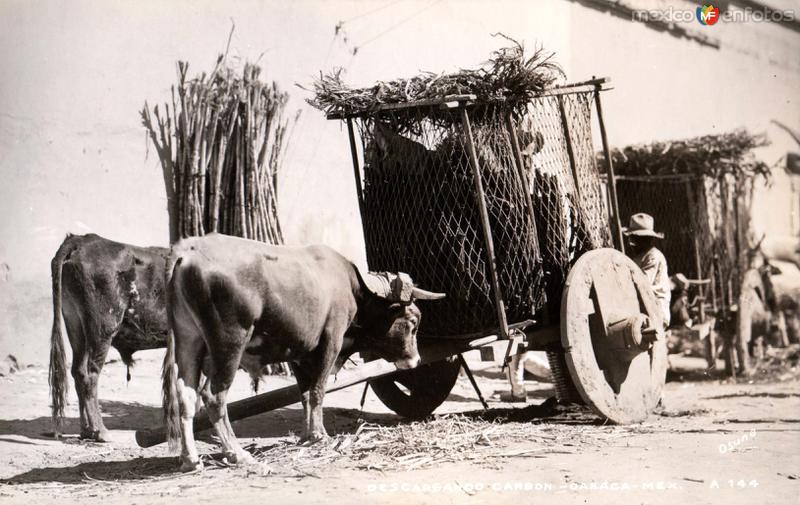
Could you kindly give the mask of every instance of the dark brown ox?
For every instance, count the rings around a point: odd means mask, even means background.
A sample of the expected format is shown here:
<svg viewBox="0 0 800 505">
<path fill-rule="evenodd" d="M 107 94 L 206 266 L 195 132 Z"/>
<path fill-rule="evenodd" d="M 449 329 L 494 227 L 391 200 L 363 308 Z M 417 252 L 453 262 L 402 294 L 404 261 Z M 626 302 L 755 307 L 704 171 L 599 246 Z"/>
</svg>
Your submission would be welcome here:
<svg viewBox="0 0 800 505">
<path fill-rule="evenodd" d="M 190 470 L 201 467 L 193 435 L 193 424 L 201 369 L 209 379 L 210 387 L 199 391 L 228 460 L 233 463 L 250 461 L 250 456 L 238 444 L 228 419 L 226 397 L 238 366 L 247 368 L 273 362 L 286 361 L 291 363 L 302 397 L 305 414 L 303 441 L 315 441 L 327 436 L 323 425 L 322 406 L 326 382 L 337 360 L 361 350 L 368 350 L 396 364 L 397 368 L 414 368 L 419 362 L 416 335 L 421 315 L 413 299 L 436 299 L 444 296 L 417 289 L 406 274 L 361 274 L 355 265 L 333 250 L 324 246 L 296 247 L 275 246 L 217 234 L 211 234 L 204 237 L 184 239 L 173 247 L 167 266 L 168 317 L 175 337 L 169 338 L 163 378 L 164 407 L 170 446 L 175 449 L 180 438 L 182 470 Z"/>
<path fill-rule="evenodd" d="M 53 419 L 57 437 L 60 432 L 66 401 L 67 385 L 65 352 L 61 329 L 62 313 L 73 355 L 71 371 L 75 382 L 80 408 L 80 436 L 98 441 L 109 441 L 109 435 L 103 423 L 98 401 L 98 380 L 110 347 L 116 347 L 127 367 L 131 365 L 133 353 L 139 350 L 157 348 L 166 346 L 167 325 L 164 288 L 165 265 L 168 249 L 156 247 L 138 247 L 109 240 L 93 234 L 83 236 L 67 235 L 52 261 L 53 326 L 51 335 L 50 380 Z"/>
</svg>

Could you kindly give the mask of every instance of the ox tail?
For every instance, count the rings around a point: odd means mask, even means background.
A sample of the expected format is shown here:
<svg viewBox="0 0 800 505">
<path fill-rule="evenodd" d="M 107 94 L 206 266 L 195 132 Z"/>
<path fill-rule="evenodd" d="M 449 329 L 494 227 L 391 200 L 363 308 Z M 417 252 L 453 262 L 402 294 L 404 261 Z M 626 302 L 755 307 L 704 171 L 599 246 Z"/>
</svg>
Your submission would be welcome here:
<svg viewBox="0 0 800 505">
<path fill-rule="evenodd" d="M 173 452 L 178 449 L 180 437 L 180 415 L 177 386 L 178 369 L 176 364 L 174 327 L 171 309 L 174 297 L 172 281 L 174 272 L 180 265 L 182 259 L 176 258 L 172 252 L 166 265 L 165 282 L 169 328 L 167 339 L 167 348 L 162 369 L 162 404 L 166 434 L 169 450 Z"/>
<path fill-rule="evenodd" d="M 77 248 L 72 235 L 68 234 L 56 253 L 51 262 L 53 309 L 53 322 L 52 326 L 49 371 L 49 381 L 51 401 L 51 413 L 55 437 L 60 437 L 62 427 L 68 387 L 67 378 L 67 369 L 65 349 L 62 333 L 62 288 L 61 284 L 63 264 L 69 255 Z"/>
</svg>

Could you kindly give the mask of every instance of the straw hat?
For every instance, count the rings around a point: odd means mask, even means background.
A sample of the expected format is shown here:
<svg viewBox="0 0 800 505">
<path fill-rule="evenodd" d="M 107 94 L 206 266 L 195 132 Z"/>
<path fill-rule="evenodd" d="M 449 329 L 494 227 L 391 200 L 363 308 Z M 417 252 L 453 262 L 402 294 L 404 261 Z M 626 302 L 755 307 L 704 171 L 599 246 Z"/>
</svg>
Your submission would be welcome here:
<svg viewBox="0 0 800 505">
<path fill-rule="evenodd" d="M 624 234 L 627 236 L 634 235 L 632 236 L 651 237 L 662 239 L 665 238 L 663 234 L 654 231 L 654 219 L 651 215 L 644 213 L 638 213 L 631 216 L 628 227 L 623 228 Z"/>
</svg>

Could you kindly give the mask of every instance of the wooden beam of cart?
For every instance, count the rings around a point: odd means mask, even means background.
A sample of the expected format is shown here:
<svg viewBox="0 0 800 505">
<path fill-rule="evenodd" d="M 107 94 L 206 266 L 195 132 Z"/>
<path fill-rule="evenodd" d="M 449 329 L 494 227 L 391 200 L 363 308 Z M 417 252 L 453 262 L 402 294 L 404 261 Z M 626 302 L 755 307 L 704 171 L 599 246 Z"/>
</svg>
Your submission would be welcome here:
<svg viewBox="0 0 800 505">
<path fill-rule="evenodd" d="M 227 404 L 229 420 L 234 421 L 292 405 L 300 402 L 300 392 L 296 384 L 257 395 Z M 499 340 L 498 334 L 491 334 L 472 339 L 458 338 L 427 338 L 419 342 L 419 350 L 422 364 L 432 363 L 454 355 L 469 351 Z M 352 370 L 339 372 L 335 380 L 326 384 L 326 393 L 337 391 L 363 382 L 385 376 L 398 371 L 394 364 L 381 359 L 365 363 Z M 150 447 L 166 441 L 166 432 L 163 426 L 155 429 L 136 431 L 136 441 L 140 447 Z M 194 433 L 210 429 L 212 425 L 204 410 L 194 418 Z M 526 322 L 509 325 L 510 328 L 522 330 L 533 321 Z"/>
</svg>

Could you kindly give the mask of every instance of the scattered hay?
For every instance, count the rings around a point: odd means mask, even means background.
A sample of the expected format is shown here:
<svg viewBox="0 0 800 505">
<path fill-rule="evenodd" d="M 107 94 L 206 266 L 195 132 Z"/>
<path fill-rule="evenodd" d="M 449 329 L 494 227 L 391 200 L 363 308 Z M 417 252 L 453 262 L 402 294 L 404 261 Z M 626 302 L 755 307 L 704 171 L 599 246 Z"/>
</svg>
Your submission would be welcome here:
<svg viewBox="0 0 800 505">
<path fill-rule="evenodd" d="M 681 417 L 691 417 L 701 415 L 707 415 L 713 413 L 710 409 L 702 408 L 694 408 L 692 409 L 681 409 L 675 410 L 657 409 L 654 413 L 659 416 L 664 417 L 672 418 Z"/>
<path fill-rule="evenodd" d="M 461 414 L 446 414 L 427 421 L 386 425 L 363 421 L 352 434 L 340 434 L 312 445 L 300 445 L 292 440 L 285 440 L 269 446 L 250 445 L 245 448 L 258 462 L 275 470 L 287 471 L 297 476 L 317 476 L 315 472 L 333 462 L 361 470 L 392 471 L 404 471 L 436 467 L 444 463 L 468 461 L 484 465 L 494 464 L 500 459 L 508 457 L 543 457 L 547 454 L 576 452 L 575 448 L 585 444 L 596 445 L 625 434 L 613 432 L 615 427 L 525 422 L 513 422 L 501 417 L 491 419 Z M 224 463 L 217 462 L 215 466 L 226 467 Z"/>
</svg>

